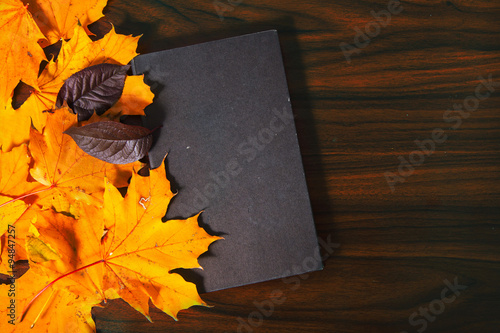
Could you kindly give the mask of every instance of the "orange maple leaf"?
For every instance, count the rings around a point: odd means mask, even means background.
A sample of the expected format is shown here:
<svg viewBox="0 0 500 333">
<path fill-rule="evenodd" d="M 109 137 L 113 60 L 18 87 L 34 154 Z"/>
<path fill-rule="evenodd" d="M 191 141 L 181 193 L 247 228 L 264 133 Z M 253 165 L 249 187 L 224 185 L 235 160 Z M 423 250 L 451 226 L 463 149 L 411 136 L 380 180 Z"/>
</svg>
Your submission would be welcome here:
<svg viewBox="0 0 500 333">
<path fill-rule="evenodd" d="M 29 270 L 21 277 L 15 281 L 15 288 L 11 288 L 10 285 L 0 285 L 0 314 L 2 318 L 1 325 L 3 333 L 24 332 L 84 332 L 88 333 L 95 332 L 95 325 L 90 313 L 92 306 L 98 306 L 100 300 L 98 295 L 93 295 L 80 286 L 72 284 L 70 280 L 63 280 L 52 286 L 51 281 L 37 265 L 32 264 Z M 32 303 L 21 322 L 19 317 L 21 310 L 25 308 L 42 288 L 49 286 L 44 292 L 37 297 L 37 301 Z M 9 297 L 9 290 L 15 290 L 15 297 Z M 14 311 L 9 308 L 14 303 Z M 15 303 L 10 302 L 14 299 Z"/>
<path fill-rule="evenodd" d="M 91 23 L 96 21 L 103 16 L 102 10 L 106 6 L 107 0 L 60 0 L 56 1 L 50 0 L 23 0 L 30 3 L 29 9 L 40 29 L 46 37 L 48 41 L 40 43 L 44 47 L 57 42 L 61 39 L 70 39 L 73 35 L 73 29 L 80 24 L 86 29 L 87 33 L 91 34 L 87 27 Z"/>
<path fill-rule="evenodd" d="M 20 0 L 3 0 L 0 4 L 0 71 L 2 74 L 2 78 L 0 86 L 0 105 L 4 107 L 13 95 L 13 91 L 20 80 L 33 87 L 38 89 L 37 79 L 40 62 L 45 59 L 45 55 L 38 42 L 45 38 L 37 26 L 27 9 Z"/>
<path fill-rule="evenodd" d="M 123 165 L 111 164 L 97 159 L 82 151 L 69 135 L 62 133 L 69 128 L 77 125 L 77 116 L 71 113 L 68 108 L 63 108 L 48 114 L 47 123 L 42 133 L 32 129 L 30 135 L 29 149 L 34 160 L 34 164 L 30 171 L 31 176 L 48 190 L 52 190 L 60 194 L 70 203 L 76 199 L 88 201 L 91 194 L 99 198 L 104 189 L 102 177 L 107 176 L 113 184 L 119 187 L 126 187 L 134 166 L 140 167 L 140 162 Z M 43 204 L 38 199 L 37 204 Z"/>
<path fill-rule="evenodd" d="M 63 133 L 67 129 L 77 124 L 77 116 L 71 113 L 66 107 L 49 114 L 46 126 L 42 133 L 32 129 L 30 135 L 29 150 L 33 159 L 33 166 L 29 172 L 36 182 L 28 182 L 29 157 L 25 145 L 0 155 L 1 168 L 0 199 L 0 236 L 4 233 L 9 224 L 13 225 L 19 222 L 20 217 L 28 207 L 28 203 L 35 204 L 49 208 L 53 206 L 58 210 L 68 211 L 57 207 L 69 208 L 76 199 L 88 201 L 101 200 L 104 189 L 102 177 L 107 176 L 113 184 L 119 187 L 127 186 L 133 167 L 140 167 L 141 163 L 137 162 L 125 165 L 115 165 L 101 161 L 83 152 L 69 136 Z"/>
<path fill-rule="evenodd" d="M 198 224 L 198 215 L 184 220 L 170 220 L 165 223 L 161 220 L 173 195 L 163 167 L 151 171 L 149 177 L 142 177 L 134 172 L 126 196 L 122 196 L 116 187 L 106 180 L 103 209 L 90 205 L 82 205 L 80 219 L 76 220 L 68 216 L 49 211 L 39 213 L 32 247 L 28 246 L 30 258 L 39 258 L 38 262 L 32 261 L 32 265 L 37 267 L 53 281 L 45 287 L 55 288 L 61 281 L 66 285 L 76 285 L 87 295 L 99 295 L 103 301 L 120 297 L 149 319 L 149 299 L 157 307 L 176 319 L 179 311 L 194 305 L 205 305 L 197 293 L 195 285 L 185 281 L 180 275 L 170 272 L 176 268 L 200 268 L 197 259 L 200 254 L 206 251 L 209 245 L 220 237 L 208 235 Z M 30 304 L 39 304 L 43 302 L 35 297 Z M 31 312 L 30 305 L 24 305 L 27 313 Z M 41 293 L 33 293 L 40 296 L 47 292 L 44 288 Z"/>
<path fill-rule="evenodd" d="M 65 80 L 78 71 L 90 66 L 102 63 L 109 63 L 125 65 L 137 55 L 136 50 L 139 37 L 134 37 L 116 34 L 114 28 L 101 39 L 93 42 L 87 35 L 82 26 L 75 26 L 73 38 L 68 42 L 63 41 L 59 55 L 56 61 L 51 60 L 42 72 L 38 80 L 39 91 L 34 91 L 21 107 L 20 110 L 30 114 L 33 121 L 33 125 L 37 130 L 42 130 L 45 125 L 47 114 L 43 111 L 53 109 L 56 102 L 57 95 Z"/>
<path fill-rule="evenodd" d="M 9 259 L 20 260 L 27 259 L 24 249 L 24 236 L 28 230 L 29 224 L 34 215 L 30 207 L 29 203 L 20 199 L 13 202 L 13 197 L 19 196 L 32 191 L 38 186 L 36 183 L 28 181 L 29 171 L 29 165 L 31 158 L 28 154 L 27 145 L 22 145 L 13 149 L 7 153 L 0 150 L 0 273 L 5 273 L 10 270 L 10 266 Z M 15 232 L 18 237 L 8 237 L 6 230 L 16 228 Z M 14 256 L 9 257 L 9 244 L 15 248 Z"/>
<path fill-rule="evenodd" d="M 28 185 L 29 167 L 32 158 L 28 155 L 27 145 L 22 145 L 13 149 L 9 152 L 4 152 L 0 150 L 0 194 L 15 196 L 22 195 L 26 190 L 20 185 Z"/>
<path fill-rule="evenodd" d="M 4 152 L 0 150 L 0 236 L 5 233 L 9 225 L 14 225 L 23 215 L 29 206 L 27 202 L 23 201 L 24 194 L 33 192 L 37 188 L 39 184 L 28 181 L 29 171 L 29 165 L 32 159 L 28 154 L 27 145 L 22 145 L 13 149 L 9 152 Z"/>
</svg>

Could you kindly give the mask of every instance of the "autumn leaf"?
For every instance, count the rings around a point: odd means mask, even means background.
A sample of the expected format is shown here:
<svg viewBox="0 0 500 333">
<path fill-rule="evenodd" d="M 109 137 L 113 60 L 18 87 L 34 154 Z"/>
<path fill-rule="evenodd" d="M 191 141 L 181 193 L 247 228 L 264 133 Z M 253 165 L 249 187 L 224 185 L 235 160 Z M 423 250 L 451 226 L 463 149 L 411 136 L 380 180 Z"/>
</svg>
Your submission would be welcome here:
<svg viewBox="0 0 500 333">
<path fill-rule="evenodd" d="M 0 194 L 15 196 L 25 193 L 25 189 L 20 185 L 28 185 L 29 165 L 31 161 L 31 158 L 28 154 L 27 145 L 22 145 L 15 148 L 10 152 L 6 152 L 0 151 Z M 29 188 L 31 191 L 32 187 Z"/>
<path fill-rule="evenodd" d="M 20 80 L 33 87 L 38 89 L 37 79 L 40 62 L 46 58 L 42 49 L 37 42 L 45 38 L 37 26 L 27 9 L 20 0 L 3 0 L 0 4 L 0 71 L 2 74 L 2 78 L 0 86 L 0 105 L 6 106 L 9 99 L 13 96 L 13 92 Z"/>
<path fill-rule="evenodd" d="M 127 186 L 133 167 L 141 167 L 139 162 L 119 166 L 101 161 L 83 152 L 70 137 L 62 132 L 77 124 L 76 115 L 71 114 L 66 107 L 49 114 L 47 125 L 42 133 L 32 129 L 30 135 L 29 149 L 33 158 L 33 168 L 29 169 L 30 158 L 27 153 L 26 144 L 18 147 L 7 153 L 0 152 L 0 235 L 6 232 L 8 225 L 15 225 L 28 208 L 29 204 L 43 206 L 48 209 L 53 206 L 55 201 L 58 207 L 71 207 L 73 202 L 78 199 L 88 201 L 101 200 L 104 189 L 102 177 L 107 176 L 112 183 L 119 187 Z M 37 182 L 27 181 L 29 173 Z"/>
<path fill-rule="evenodd" d="M 28 154 L 27 145 L 22 145 L 13 149 L 9 152 L 0 151 L 0 236 L 6 232 L 9 225 L 15 225 L 29 207 L 28 203 L 22 200 L 24 194 L 34 192 L 39 185 L 38 183 L 28 181 L 29 171 L 29 165 L 32 159 Z M 18 197 L 18 201 L 13 199 Z"/>
<path fill-rule="evenodd" d="M 29 135 L 31 124 L 31 118 L 30 113 L 26 109 L 20 110 L 14 110 L 11 105 L 11 101 L 10 98 L 3 110 L 0 111 L 0 133 L 3 133 L 0 137 L 0 148 L 5 152 L 10 151 L 13 147 L 18 146 L 29 141 Z M 14 126 L 11 124 L 17 124 Z"/>
<path fill-rule="evenodd" d="M 145 127 L 129 125 L 113 121 L 99 121 L 80 127 L 73 127 L 64 132 L 70 135 L 81 149 L 90 155 L 107 162 L 117 164 L 124 164 L 133 162 L 142 159 L 149 151 L 152 144 L 152 131 Z"/>
<path fill-rule="evenodd" d="M 92 306 L 97 306 L 100 300 L 99 295 L 93 295 L 87 290 L 78 285 L 72 284 L 72 280 L 64 280 L 52 285 L 49 277 L 35 265 L 31 265 L 32 267 L 21 277 L 15 281 L 15 297 L 8 297 L 11 285 L 0 285 L 0 302 L 2 306 L 0 310 L 0 315 L 2 319 L 2 333 L 23 332 L 82 332 L 91 333 L 95 332 L 95 324 L 90 314 Z M 31 305 L 30 303 L 37 293 L 48 285 L 46 290 Z M 29 309 L 21 322 L 20 317 L 21 311 L 26 308 L 29 303 Z M 11 312 L 9 308 L 12 299 L 15 299 L 15 311 Z"/>
<path fill-rule="evenodd" d="M 29 198 L 23 198 L 24 193 L 36 192 L 35 189 L 40 185 L 36 183 L 28 181 L 29 171 L 29 165 L 31 162 L 31 158 L 28 154 L 27 145 L 22 145 L 13 149 L 9 152 L 0 151 L 0 273 L 4 274 L 10 270 L 9 259 L 9 245 L 15 246 L 15 251 L 14 260 L 18 260 L 27 259 L 24 247 L 24 237 L 34 216 L 34 214 Z M 14 230 L 15 238 L 9 237 L 6 233 L 8 229 Z M 20 199 L 12 201 L 16 197 Z"/>
<path fill-rule="evenodd" d="M 31 129 L 29 149 L 35 162 L 30 172 L 31 176 L 53 194 L 57 191 L 69 204 L 76 199 L 90 201 L 89 195 L 95 195 L 100 196 L 104 189 L 102 182 L 102 177 L 107 176 L 113 184 L 119 187 L 127 187 L 133 166 L 139 167 L 140 163 L 121 165 L 115 165 L 101 161 L 89 155 L 80 149 L 72 139 L 64 131 L 77 124 L 77 116 L 72 114 L 66 107 L 49 113 L 46 126 L 42 133 Z M 43 204 L 38 199 L 37 204 Z"/>
<path fill-rule="evenodd" d="M 60 52 L 56 61 L 51 60 L 42 72 L 38 80 L 39 91 L 34 91 L 21 107 L 20 109 L 30 114 L 35 128 L 41 131 L 46 124 L 47 113 L 43 111 L 53 109 L 56 103 L 57 96 L 66 79 L 67 79 L 73 74 L 90 66 L 105 63 L 125 65 L 137 55 L 136 50 L 139 37 L 134 37 L 116 34 L 114 28 L 100 40 L 92 41 L 81 26 L 75 26 L 74 34 L 69 42 L 63 41 Z"/>
<path fill-rule="evenodd" d="M 56 1 L 50 0 L 23 0 L 30 3 L 29 9 L 43 34 L 45 35 L 48 40 L 40 44 L 44 47 L 53 44 L 62 39 L 69 39 L 73 37 L 74 29 L 77 25 L 81 24 L 85 29 L 88 34 L 91 34 L 87 27 L 90 24 L 96 21 L 103 16 L 102 11 L 108 1 L 104 0 L 60 0 Z"/>
<path fill-rule="evenodd" d="M 123 66 L 119 65 L 103 63 L 103 64 L 94 65 L 77 72 L 68 78 L 63 85 L 58 94 L 56 102 L 56 107 L 61 107 L 65 101 L 72 111 L 78 115 L 78 121 L 83 121 L 87 120 L 95 113 L 101 115 L 118 101 L 122 94 L 125 82 L 130 65 Z"/>
<path fill-rule="evenodd" d="M 112 119 L 124 115 L 145 115 L 144 110 L 147 106 L 153 102 L 154 95 L 151 91 L 149 86 L 144 81 L 144 74 L 137 76 L 127 76 L 121 98 L 118 101 L 112 108 L 105 112 L 104 116 Z"/>
<path fill-rule="evenodd" d="M 11 230 L 15 227 L 15 239 L 8 238 L 8 234 L 6 231 L 0 238 L 0 274 L 6 274 L 10 269 L 9 259 L 11 259 L 8 246 L 10 245 L 15 247 L 15 254 L 13 259 L 16 261 L 21 260 L 26 260 L 28 259 L 25 247 L 25 238 L 31 224 L 36 218 L 36 214 L 37 206 L 25 204 L 22 200 L 12 203 L 12 212 L 16 211 L 16 213 L 6 217 L 1 216 L 2 222 L 9 220 L 11 222 L 5 225 L 11 225 Z"/>
<path fill-rule="evenodd" d="M 157 307 L 176 319 L 178 311 L 194 305 L 205 305 L 197 293 L 195 285 L 185 281 L 180 275 L 170 272 L 176 268 L 200 268 L 197 259 L 200 254 L 206 251 L 209 245 L 220 237 L 209 235 L 197 225 L 198 215 L 185 220 L 171 220 L 164 223 L 161 219 L 166 214 L 166 209 L 173 195 L 165 175 L 165 168 L 161 167 L 151 171 L 150 177 L 142 177 L 134 173 L 126 195 L 123 198 L 117 188 L 107 181 L 103 210 L 90 205 L 82 205 L 83 214 L 79 220 L 60 214 L 52 217 L 53 211 L 41 212 L 42 217 L 36 223 L 40 244 L 51 244 L 51 250 L 66 260 L 51 260 L 34 264 L 55 282 L 50 286 L 55 286 L 65 279 L 67 284 L 75 284 L 95 295 L 99 295 L 103 300 L 120 297 L 149 319 L 149 299 Z M 42 302 L 34 299 L 33 304 Z"/>
<path fill-rule="evenodd" d="M 12 260 L 29 259 L 30 267 L 27 273 L 15 280 L 15 295 L 10 294 L 11 285 L 0 285 L 0 302 L 10 305 L 14 299 L 17 318 L 7 306 L 0 307 L 0 317 L 12 320 L 2 332 L 26 331 L 35 332 L 95 332 L 91 309 L 111 299 L 122 298 L 149 319 L 149 301 L 176 320 L 179 311 L 194 305 L 206 305 L 197 293 L 196 286 L 172 271 L 178 268 L 201 268 L 197 259 L 217 237 L 208 235 L 198 224 L 199 215 L 183 220 L 161 221 L 173 196 L 163 167 L 151 171 L 143 178 L 140 162 L 117 165 L 98 160 L 89 154 L 114 162 L 125 163 L 145 155 L 151 144 L 151 131 L 142 127 L 125 125 L 111 121 L 97 122 L 97 114 L 89 120 L 90 125 L 78 124 L 77 117 L 66 107 L 54 110 L 58 94 L 73 109 L 82 108 L 89 114 L 107 111 L 105 116 L 115 120 L 122 115 L 144 116 L 144 108 L 152 102 L 154 96 L 144 81 L 144 76 L 126 77 L 127 65 L 136 55 L 138 38 L 116 34 L 114 28 L 100 40 L 91 41 L 87 26 L 101 17 L 106 0 L 73 1 L 32 0 L 26 7 L 18 0 L 3 0 L 0 6 L 0 44 L 5 85 L 0 86 L 0 99 L 5 103 L 0 115 L 0 261 L 0 274 L 12 270 Z M 90 72 L 94 69 L 120 68 L 119 73 L 112 73 L 113 80 L 103 71 L 102 80 L 72 81 L 74 74 Z M 38 77 L 39 64 L 45 57 L 40 45 L 47 46 L 61 40 L 61 47 L 57 60 L 51 59 Z M 25 83 L 24 96 L 29 96 L 23 104 L 20 98 L 15 99 L 16 111 L 12 106 L 13 89 L 21 79 Z M 100 143 L 84 152 L 67 133 L 71 134 L 79 142 Z M 15 240 L 7 231 L 16 233 Z M 110 85 L 119 90 L 110 91 Z M 113 158 L 107 159 L 110 151 Z"/>
</svg>

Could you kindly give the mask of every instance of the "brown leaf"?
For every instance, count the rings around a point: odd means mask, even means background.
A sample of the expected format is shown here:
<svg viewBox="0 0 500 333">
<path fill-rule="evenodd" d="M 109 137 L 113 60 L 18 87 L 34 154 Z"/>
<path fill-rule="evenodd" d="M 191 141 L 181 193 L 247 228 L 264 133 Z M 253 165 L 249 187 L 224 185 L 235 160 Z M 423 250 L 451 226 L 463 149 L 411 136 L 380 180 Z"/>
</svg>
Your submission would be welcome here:
<svg viewBox="0 0 500 333">
<path fill-rule="evenodd" d="M 57 60 L 50 60 L 38 79 L 39 92 L 35 90 L 22 106 L 19 110 L 30 115 L 33 122 L 33 126 L 40 131 L 44 129 L 48 112 L 43 112 L 54 108 L 58 92 L 63 85 L 64 81 L 76 72 L 90 66 L 102 63 L 111 63 L 124 65 L 137 55 L 136 50 L 139 37 L 134 37 L 117 34 L 113 27 L 110 32 L 101 39 L 93 42 L 87 35 L 82 26 L 77 26 L 70 41 L 62 41 L 62 46 Z"/>
<path fill-rule="evenodd" d="M 61 107 L 65 101 L 73 112 L 78 114 L 78 121 L 83 121 L 89 119 L 95 111 L 99 115 L 103 113 L 118 101 L 123 91 L 126 76 L 126 72 L 130 69 L 130 65 L 123 66 L 112 64 L 103 63 L 98 65 L 91 66 L 75 73 L 68 78 L 60 90 L 57 97 L 56 106 Z"/>
<path fill-rule="evenodd" d="M 103 121 L 94 123 L 79 127 L 74 127 L 70 128 L 64 132 L 72 137 L 81 149 L 90 155 L 107 162 L 115 164 L 127 164 L 139 160 L 147 154 L 152 144 L 152 132 L 147 128 L 140 126 L 133 126 L 111 121 Z"/>
</svg>

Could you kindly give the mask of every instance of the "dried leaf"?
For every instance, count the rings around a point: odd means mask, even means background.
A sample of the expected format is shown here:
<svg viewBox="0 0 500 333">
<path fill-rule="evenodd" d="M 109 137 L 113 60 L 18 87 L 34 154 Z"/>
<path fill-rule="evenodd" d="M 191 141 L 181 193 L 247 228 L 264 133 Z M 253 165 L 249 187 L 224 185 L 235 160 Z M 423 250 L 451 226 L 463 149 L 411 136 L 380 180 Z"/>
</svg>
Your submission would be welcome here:
<svg viewBox="0 0 500 333">
<path fill-rule="evenodd" d="M 61 258 L 59 254 L 51 247 L 51 245 L 44 242 L 38 237 L 41 237 L 33 223 L 30 227 L 30 232 L 26 239 L 26 248 L 29 255 L 29 259 L 33 262 L 44 262 L 50 260 L 56 260 Z"/>
<path fill-rule="evenodd" d="M 101 161 L 83 152 L 69 136 L 62 132 L 76 124 L 76 115 L 71 114 L 68 109 L 61 109 L 49 115 L 47 125 L 42 134 L 32 128 L 30 135 L 29 149 L 33 158 L 33 168 L 28 169 L 31 162 L 25 145 L 15 148 L 10 152 L 0 154 L 0 235 L 4 234 L 9 225 L 19 224 L 19 220 L 29 211 L 28 206 L 33 207 L 37 205 L 48 207 L 53 206 L 52 201 L 57 198 L 57 207 L 70 207 L 73 202 L 78 199 L 88 202 L 102 201 L 102 196 L 104 189 L 101 178 L 106 175 L 111 182 L 119 187 L 127 186 L 133 167 L 140 168 L 141 162 L 118 166 Z M 31 175 L 37 182 L 28 182 L 28 170 Z"/>
<path fill-rule="evenodd" d="M 26 185 L 30 191 L 33 187 L 33 184 L 28 182 L 29 170 L 29 166 L 31 159 L 28 153 L 27 145 L 22 145 L 13 149 L 9 152 L 0 151 L 0 194 L 12 196 L 16 196 L 24 194 L 26 191 L 25 187 Z"/>
<path fill-rule="evenodd" d="M 2 319 L 2 333 L 27 332 L 70 332 L 95 333 L 95 325 L 90 313 L 92 306 L 97 306 L 100 301 L 99 295 L 92 294 L 87 290 L 69 280 L 63 279 L 55 284 L 51 285 L 31 304 L 22 321 L 20 317 L 21 313 L 40 290 L 52 282 L 37 265 L 31 264 L 29 270 L 23 276 L 16 280 L 15 310 L 12 316 L 7 306 L 13 298 L 8 297 L 9 285 L 0 285 L 0 304 L 5 305 L 0 308 L 0 315 Z"/>
<path fill-rule="evenodd" d="M 102 11 L 108 1 L 104 0 L 59 0 L 55 1 L 51 0 L 23 0 L 30 3 L 28 7 L 40 29 L 49 41 L 41 44 L 44 47 L 57 42 L 61 39 L 69 39 L 73 37 L 73 33 L 75 26 L 81 24 L 90 35 L 87 26 L 91 23 L 96 21 L 103 16 Z"/>
<path fill-rule="evenodd" d="M 63 133 L 70 135 L 79 147 L 88 154 L 104 161 L 115 164 L 124 164 L 131 163 L 140 159 L 148 153 L 152 143 L 152 135 L 150 130 L 144 127 L 128 125 L 112 121 L 103 121 L 93 123 L 80 127 L 71 127 Z"/>
<path fill-rule="evenodd" d="M 70 203 L 76 199 L 90 201 L 89 195 L 100 198 L 104 189 L 101 179 L 105 174 L 115 186 L 121 187 L 127 186 L 133 167 L 140 167 L 140 163 L 129 164 L 119 166 L 101 161 L 83 152 L 70 137 L 62 132 L 77 124 L 76 115 L 71 114 L 66 107 L 49 114 L 46 127 L 42 133 L 32 129 L 29 148 L 35 163 L 30 171 L 31 176 L 45 187 L 49 193 L 43 193 L 44 197 L 50 194 L 54 194 L 54 191 L 61 193 L 65 200 Z M 46 203 L 38 199 L 37 204 L 50 206 Z"/>
<path fill-rule="evenodd" d="M 83 121 L 89 119 L 95 111 L 99 115 L 110 108 L 120 97 L 123 91 L 127 71 L 130 69 L 130 65 L 123 66 L 105 63 L 85 68 L 70 76 L 65 82 L 58 94 L 56 104 L 57 107 L 61 107 L 65 101 L 68 105 L 78 116 L 78 121 Z"/>
<path fill-rule="evenodd" d="M 28 153 L 26 144 L 12 149 L 11 151 L 7 153 L 0 151 L 0 244 L 0 273 L 4 274 L 10 270 L 10 266 L 8 260 L 10 259 L 8 246 L 15 242 L 15 260 L 27 259 L 24 247 L 24 238 L 28 230 L 31 220 L 35 217 L 31 197 L 24 197 L 24 193 L 34 193 L 40 184 L 28 181 L 29 171 L 29 165 L 32 161 Z M 14 230 L 15 238 L 7 238 L 9 229 Z"/>
<path fill-rule="evenodd" d="M 13 148 L 29 141 L 29 134 L 31 126 L 31 113 L 26 109 L 14 110 L 10 102 L 10 100 L 2 111 L 0 111 L 0 148 L 5 152 L 9 151 Z"/>
<path fill-rule="evenodd" d="M 107 111 L 105 112 L 104 116 L 112 119 L 122 115 L 136 115 L 145 116 L 144 109 L 153 102 L 154 95 L 151 91 L 149 86 L 144 81 L 144 74 L 142 75 L 126 76 L 125 84 L 122 95 L 116 104 Z"/>
<path fill-rule="evenodd" d="M 3 0 L 0 4 L 0 71 L 2 74 L 2 79 L 0 85 L 0 105 L 6 105 L 13 94 L 14 89 L 21 80 L 34 88 L 38 88 L 37 79 L 40 62 L 45 59 L 45 55 L 38 42 L 45 38 L 31 16 L 27 9 L 20 0 Z"/>
<path fill-rule="evenodd" d="M 38 80 L 40 91 L 34 91 L 20 109 L 31 116 L 35 128 L 41 131 L 45 126 L 47 115 L 44 111 L 53 109 L 55 105 L 58 93 L 67 78 L 76 72 L 90 66 L 102 63 L 110 63 L 124 65 L 137 55 L 136 50 L 139 37 L 134 37 L 116 34 L 113 26 L 110 32 L 101 39 L 94 42 L 90 40 L 83 28 L 81 26 L 77 26 L 74 31 L 74 35 L 69 42 L 63 41 L 60 53 L 56 61 L 51 60 L 42 72 Z"/>
<path fill-rule="evenodd" d="M 0 151 L 0 235 L 3 235 L 7 230 L 9 225 L 14 226 L 27 210 L 29 205 L 24 198 L 24 194 L 33 192 L 41 185 L 36 183 L 28 181 L 29 171 L 29 166 L 31 159 L 28 154 L 26 145 L 22 145 L 13 149 L 7 153 Z M 13 199 L 17 197 L 20 198 L 19 200 Z"/>
<path fill-rule="evenodd" d="M 36 225 L 39 239 L 43 245 L 50 244 L 52 249 L 60 255 L 61 259 L 52 260 L 31 264 L 45 276 L 57 282 L 48 284 L 51 289 L 61 282 L 63 286 L 78 286 L 83 295 L 97 295 L 103 300 L 121 297 L 149 319 L 149 299 L 160 309 L 175 318 L 178 312 L 193 305 L 205 305 L 197 293 L 195 285 L 185 281 L 180 275 L 170 272 L 176 268 L 200 268 L 197 259 L 200 254 L 206 251 L 209 245 L 220 237 L 211 236 L 198 226 L 197 216 L 184 220 L 173 220 L 163 223 L 161 220 L 173 195 L 165 175 L 165 168 L 161 167 L 151 171 L 150 177 L 141 177 L 134 172 L 126 196 L 122 197 L 118 189 L 106 181 L 103 209 L 90 205 L 81 206 L 83 214 L 79 220 L 51 211 L 40 212 Z M 31 304 L 38 309 L 45 298 L 47 290 L 40 294 L 43 298 L 34 300 Z M 37 310 L 32 311 L 29 307 L 26 317 L 33 318 Z M 85 318 L 90 318 L 90 308 L 88 313 L 80 313 Z M 84 296 L 84 304 L 88 304 L 88 296 Z"/>
</svg>

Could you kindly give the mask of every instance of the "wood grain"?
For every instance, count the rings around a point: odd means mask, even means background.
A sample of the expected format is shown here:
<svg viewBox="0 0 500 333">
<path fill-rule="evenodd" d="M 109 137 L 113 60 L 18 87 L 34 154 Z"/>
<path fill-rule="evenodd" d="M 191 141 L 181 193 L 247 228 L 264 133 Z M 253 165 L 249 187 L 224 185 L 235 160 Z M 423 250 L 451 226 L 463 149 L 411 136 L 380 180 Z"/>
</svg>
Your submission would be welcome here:
<svg viewBox="0 0 500 333">
<path fill-rule="evenodd" d="M 492 75 L 493 81 L 500 82 L 500 3 L 496 1 L 403 1 L 401 13 L 391 15 L 391 21 L 347 62 L 339 44 L 343 42 L 352 44 L 358 27 L 362 31 L 375 18 L 369 12 L 387 10 L 388 1 L 271 1 L 257 0 L 219 1 L 227 6 L 221 21 L 212 1 L 150 0 L 111 0 L 105 10 L 106 21 L 112 22 L 120 33 L 142 35 L 138 52 L 145 53 L 272 28 L 279 32 L 308 184 L 319 238 L 341 244 L 325 261 L 325 269 L 293 280 L 277 280 L 205 294 L 202 298 L 214 308 L 192 308 L 181 313 L 178 322 L 157 310 L 152 310 L 152 324 L 122 301 L 113 301 L 106 308 L 93 310 L 99 332 L 289 332 L 498 332 L 500 307 L 500 85 L 455 129 L 444 118 L 446 111 L 473 95 L 481 77 Z M 434 129 L 442 129 L 448 139 L 435 145 L 434 151 L 392 192 L 384 176 L 385 172 L 398 173 L 399 156 L 406 159 L 418 148 L 413 141 L 431 139 Z M 455 281 L 466 288 L 449 303 L 440 303 L 443 288 Z M 281 291 L 281 304 L 274 303 L 271 313 L 258 314 L 257 303 L 269 300 L 273 291 Z M 430 307 L 437 313 L 421 314 Z M 443 295 L 449 300 L 455 294 L 448 292 Z"/>
</svg>

